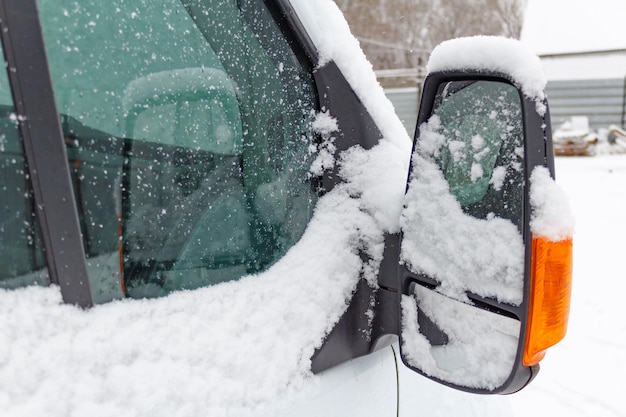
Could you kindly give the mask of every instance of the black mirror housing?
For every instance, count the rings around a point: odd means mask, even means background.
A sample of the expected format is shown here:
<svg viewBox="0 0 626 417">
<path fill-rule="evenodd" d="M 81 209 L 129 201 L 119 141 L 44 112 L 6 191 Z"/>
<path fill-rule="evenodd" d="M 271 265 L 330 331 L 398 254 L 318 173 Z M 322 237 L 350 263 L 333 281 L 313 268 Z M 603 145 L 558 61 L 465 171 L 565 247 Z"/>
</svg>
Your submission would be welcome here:
<svg viewBox="0 0 626 417">
<path fill-rule="evenodd" d="M 519 130 L 519 135 L 510 135 L 523 143 L 523 151 L 516 147 L 519 158 L 509 160 L 509 166 L 515 165 L 520 177 L 516 187 L 520 193 L 516 219 L 491 212 L 484 218 L 467 219 L 482 228 L 493 217 L 503 217 L 517 228 L 521 245 L 516 250 L 520 258 L 513 261 L 520 269 L 519 280 L 520 297 L 515 302 L 500 293 L 475 293 L 471 287 L 461 288 L 449 282 L 443 272 L 423 266 L 430 261 L 422 250 L 413 262 L 401 254 L 398 288 L 402 290 L 398 307 L 401 319 L 400 340 L 402 360 L 408 367 L 436 381 L 457 389 L 480 394 L 506 394 L 516 392 L 528 384 L 539 372 L 539 364 L 525 364 L 523 360 L 527 334 L 531 293 L 532 248 L 530 188 L 530 176 L 536 167 L 546 167 L 554 179 L 554 165 L 549 112 L 546 98 L 528 97 L 512 75 L 499 71 L 466 69 L 459 71 L 435 71 L 425 79 L 418 118 L 407 190 L 408 198 L 419 168 L 428 162 L 422 162 L 420 144 L 426 135 L 456 136 L 440 139 L 441 145 L 431 156 L 441 167 L 445 159 L 458 162 L 464 158 L 482 175 L 486 164 L 493 169 L 512 153 L 503 134 L 491 136 L 504 138 L 497 144 L 490 165 L 483 163 L 489 147 L 479 148 L 488 136 L 487 132 L 499 123 L 510 131 Z M 474 210 L 476 198 L 464 198 L 456 190 L 464 181 L 447 166 L 441 170 L 448 179 L 449 193 L 456 197 L 464 215 L 478 217 Z M 447 110 L 447 117 L 455 127 L 446 128 L 441 104 L 458 91 L 466 95 L 470 88 L 481 92 L 481 98 L 462 99 L 452 112 Z M 506 119 L 500 122 L 502 115 L 511 113 L 509 109 L 497 108 L 497 101 L 506 93 L 516 103 L 513 108 L 519 119 L 519 129 Z M 405 201 L 405 215 L 402 237 L 403 253 L 407 244 L 407 230 L 416 220 L 409 213 L 410 202 Z M 431 310 L 446 310 L 457 323 L 457 327 L 442 325 L 446 314 L 427 313 L 429 303 L 438 305 Z M 485 107 L 485 117 L 479 118 L 469 102 L 477 102 Z M 507 342 L 498 346 L 489 345 L 488 340 L 494 334 Z M 484 279 L 489 274 L 480 272 L 471 277 L 466 275 L 467 281 Z M 492 349 L 490 360 L 473 354 L 479 351 L 485 354 Z M 502 363 L 498 363 L 497 356 L 507 349 L 504 345 L 509 346 Z M 437 127 L 434 131 L 429 121 L 437 114 Z M 487 211 L 492 210 L 496 198 L 487 203 Z M 484 94 L 495 86 L 493 98 Z M 449 258 L 465 255 L 457 252 L 449 253 Z M 476 233 L 477 247 L 484 239 Z M 434 198 L 421 192 L 421 200 Z M 488 186 L 493 187 L 494 174 L 489 181 Z M 501 246 L 495 239 L 492 246 Z M 476 152 L 467 156 L 470 148 Z M 472 170 L 472 182 L 477 182 Z M 410 334 L 409 327 L 418 332 Z M 468 136 L 463 143 L 462 135 Z M 422 228 L 419 233 L 428 233 Z"/>
</svg>

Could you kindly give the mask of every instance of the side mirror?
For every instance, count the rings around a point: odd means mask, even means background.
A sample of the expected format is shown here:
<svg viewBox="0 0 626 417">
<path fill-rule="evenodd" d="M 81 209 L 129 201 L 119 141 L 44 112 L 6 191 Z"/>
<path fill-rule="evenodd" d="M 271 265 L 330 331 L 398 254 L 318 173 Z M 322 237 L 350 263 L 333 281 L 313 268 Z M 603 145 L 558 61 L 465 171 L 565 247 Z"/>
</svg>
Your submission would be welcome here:
<svg viewBox="0 0 626 417">
<path fill-rule="evenodd" d="M 528 79 L 520 79 L 517 67 L 491 64 L 488 58 L 475 64 L 460 63 L 458 71 L 453 70 L 456 56 L 480 56 L 485 50 L 505 61 L 512 49 L 523 55 L 517 42 L 498 38 L 468 38 L 444 44 L 443 51 L 434 51 L 429 64 L 431 72 L 425 81 L 402 220 L 402 238 L 400 262 L 401 357 L 407 366 L 430 378 L 455 388 L 476 393 L 511 393 L 523 388 L 536 374 L 546 349 L 564 338 L 567 325 L 571 280 L 572 243 L 567 204 L 557 197 L 547 103 L 542 91 L 529 95 Z M 562 218 L 548 215 L 556 206 L 563 207 Z M 503 55 L 493 52 L 502 47 Z"/>
</svg>

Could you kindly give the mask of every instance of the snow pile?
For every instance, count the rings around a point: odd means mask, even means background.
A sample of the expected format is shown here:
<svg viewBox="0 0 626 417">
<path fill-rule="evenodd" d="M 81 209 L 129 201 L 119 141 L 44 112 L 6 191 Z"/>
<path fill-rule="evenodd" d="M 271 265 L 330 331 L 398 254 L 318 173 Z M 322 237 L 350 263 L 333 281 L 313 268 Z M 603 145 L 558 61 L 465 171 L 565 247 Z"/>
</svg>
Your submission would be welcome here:
<svg viewBox="0 0 626 417">
<path fill-rule="evenodd" d="M 86 312 L 62 303 L 57 288 L 30 288 L 13 291 L 0 291 L 0 407 L 5 415 L 54 416 L 89 415 L 149 415 L 153 416 L 232 415 L 257 408 L 298 387 L 310 376 L 310 357 L 342 313 L 362 270 L 367 269 L 359 255 L 360 248 L 377 263 L 382 257 L 382 228 L 359 207 L 359 201 L 350 197 L 345 187 L 338 187 L 319 201 L 315 216 L 301 241 L 276 265 L 264 274 L 196 291 L 174 293 L 166 298 L 147 300 L 126 300 L 98 306 Z"/>
<path fill-rule="evenodd" d="M 398 230 L 411 143 L 337 7 L 329 0 L 293 2 L 300 8 L 312 7 L 315 12 L 305 24 L 309 29 L 318 24 L 327 39 L 317 44 L 323 63 L 334 59 L 383 131 L 383 140 L 369 152 L 357 147 L 344 152 L 337 161 L 344 182 L 319 199 L 314 215 L 301 241 L 267 272 L 208 288 L 174 293 L 164 298 L 145 300 L 120 300 L 85 311 L 62 304 L 58 288 L 25 288 L 12 291 L 0 290 L 0 409 L 5 416 L 150 416 L 245 415 L 266 410 L 278 398 L 288 398 L 315 380 L 310 371 L 310 357 L 343 313 L 360 277 L 364 276 L 373 286 L 384 248 L 383 234 Z M 332 115 L 318 116 L 315 128 L 332 136 Z"/>
<path fill-rule="evenodd" d="M 525 96 L 535 101 L 537 111 L 542 116 L 545 112 L 545 90 L 546 81 L 540 59 L 526 46 L 517 40 L 490 36 L 476 36 L 456 39 L 443 42 L 434 49 L 428 61 L 427 68 L 428 73 L 462 69 L 478 71 L 497 71 L 510 76 L 517 87 L 521 89 Z"/>
<path fill-rule="evenodd" d="M 551 177 L 547 168 L 543 167 L 535 167 L 530 177 L 531 230 L 532 234 L 539 237 L 543 237 L 556 242 L 571 239 L 574 233 L 575 220 L 567 196 L 555 181 Z"/>
<path fill-rule="evenodd" d="M 366 179 L 338 186 L 319 201 L 314 217 L 301 241 L 277 264 L 265 273 L 209 288 L 175 293 L 162 299 L 118 301 L 84 311 L 63 304 L 57 288 L 29 288 L 13 291 L 0 291 L 0 407 L 6 415 L 53 416 L 90 415 L 149 415 L 153 416 L 234 415 L 263 407 L 276 398 L 298 388 L 310 377 L 310 358 L 346 308 L 346 303 L 361 274 L 374 283 L 383 250 L 383 227 L 365 211 L 369 209 L 362 200 L 353 198 L 353 194 Z M 353 164 L 374 161 L 357 151 L 358 158 L 343 158 L 345 172 L 359 172 Z M 365 265 L 359 255 L 361 249 L 371 261 Z"/>
</svg>

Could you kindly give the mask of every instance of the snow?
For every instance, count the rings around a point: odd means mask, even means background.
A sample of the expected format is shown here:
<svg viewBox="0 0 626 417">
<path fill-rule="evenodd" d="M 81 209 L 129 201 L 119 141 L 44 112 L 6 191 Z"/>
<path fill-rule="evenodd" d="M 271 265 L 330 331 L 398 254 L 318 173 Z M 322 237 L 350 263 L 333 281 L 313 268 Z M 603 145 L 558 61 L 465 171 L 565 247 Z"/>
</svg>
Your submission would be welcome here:
<svg viewBox="0 0 626 417">
<path fill-rule="evenodd" d="M 206 415 L 217 416 L 254 414 L 272 407 L 278 398 L 287 398 L 304 387 L 315 386 L 317 378 L 310 371 L 310 358 L 345 310 L 350 297 L 362 275 L 375 287 L 379 263 L 382 259 L 384 233 L 398 231 L 411 142 L 336 5 L 329 0 L 293 2 L 299 8 L 312 7 L 315 12 L 305 24 L 310 28 L 320 25 L 324 37 L 315 41 L 322 58 L 320 66 L 334 59 L 380 127 L 384 138 L 369 152 L 356 147 L 336 156 L 344 182 L 320 198 L 304 237 L 276 264 L 264 273 L 207 288 L 175 293 L 160 299 L 116 301 L 84 311 L 62 303 L 58 288 L 25 288 L 12 291 L 0 290 L 0 408 L 3 416 L 187 416 Z M 333 114 L 323 113 L 317 116 L 315 128 L 328 136 L 327 150 L 332 150 Z M 328 159 L 319 168 L 325 169 Z"/>
<path fill-rule="evenodd" d="M 548 169 L 544 167 L 535 167 L 530 178 L 531 231 L 535 236 L 544 237 L 556 242 L 571 239 L 574 233 L 575 220 L 566 194 L 550 176 Z"/>
<path fill-rule="evenodd" d="M 472 37 L 460 38 L 443 42 L 432 51 L 427 66 L 427 73 L 451 70 L 460 68 L 470 70 L 494 70 L 509 75 L 527 97 L 539 103 L 545 98 L 544 91 L 546 82 L 540 60 L 525 44 L 516 40 L 489 36 L 476 36 Z"/>
<path fill-rule="evenodd" d="M 335 167 L 335 160 L 334 156 L 336 149 L 334 142 L 336 138 L 333 134 L 339 130 L 337 120 L 326 112 L 319 112 L 316 116 L 312 126 L 314 131 L 319 134 L 321 138 L 321 142 L 314 151 L 318 153 L 311 166 L 310 171 L 312 175 L 321 176 L 325 171 L 330 170 Z"/>
<path fill-rule="evenodd" d="M 99 416 L 120 415 L 184 416 L 205 413 L 212 415 L 233 415 L 265 406 L 311 379 L 309 358 L 341 314 L 364 266 L 356 248 L 363 248 L 372 259 L 380 261 L 382 254 L 382 230 L 340 186 L 320 200 L 314 218 L 302 239 L 278 264 L 264 274 L 245 278 L 239 281 L 151 300 L 126 300 L 98 306 L 86 312 L 63 304 L 57 288 L 30 288 L 13 291 L 0 291 L 0 407 L 6 415 L 53 416 L 92 415 L 91 410 L 97 407 Z"/>
<path fill-rule="evenodd" d="M 502 166 L 499 166 L 494 168 L 491 178 L 489 183 L 493 186 L 496 191 L 500 191 L 501 190 L 504 183 L 505 178 L 506 174 L 506 168 Z"/>
</svg>

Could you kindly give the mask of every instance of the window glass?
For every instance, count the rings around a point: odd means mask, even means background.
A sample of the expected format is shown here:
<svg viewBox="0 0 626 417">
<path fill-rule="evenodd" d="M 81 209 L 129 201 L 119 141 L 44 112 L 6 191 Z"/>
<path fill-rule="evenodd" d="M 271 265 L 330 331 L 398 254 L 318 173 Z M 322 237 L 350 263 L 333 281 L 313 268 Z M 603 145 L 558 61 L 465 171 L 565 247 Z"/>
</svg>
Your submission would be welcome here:
<svg viewBox="0 0 626 417">
<path fill-rule="evenodd" d="M 49 281 L 43 250 L 40 228 L 34 213 L 34 202 L 16 116 L 6 71 L 0 69 L 0 266 L 0 288 L 15 288 L 34 284 L 47 285 Z M 0 55 L 2 50 L 0 45 Z"/>
<path fill-rule="evenodd" d="M 296 56 L 264 5 L 253 1 L 230 1 L 128 0 L 98 1 L 42 0 L 38 1 L 46 46 L 72 172 L 94 301 L 101 302 L 120 297 L 151 297 L 231 280 L 266 269 L 282 256 L 301 236 L 311 216 L 317 194 L 308 179 L 312 140 L 311 120 L 317 103 L 310 72 Z"/>
<path fill-rule="evenodd" d="M 434 114 L 440 118 L 440 132 L 446 141 L 436 159 L 450 187 L 450 191 L 460 203 L 465 213 L 483 219 L 494 215 L 510 220 L 517 225 L 521 232 L 522 225 L 524 176 L 523 165 L 524 150 L 521 100 L 517 89 L 509 84 L 491 81 L 453 81 L 440 85 L 439 94 L 442 98 L 440 103 L 436 103 Z"/>
</svg>

